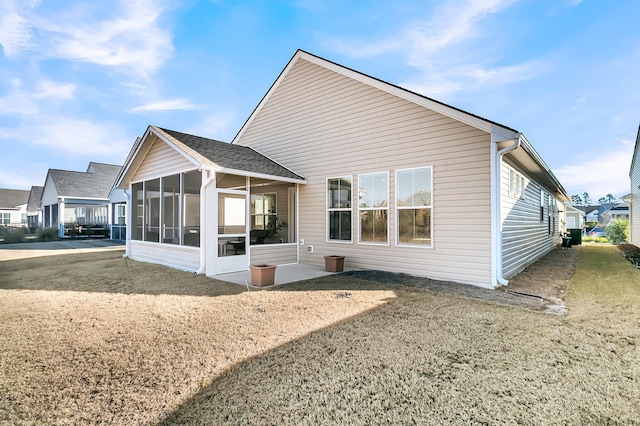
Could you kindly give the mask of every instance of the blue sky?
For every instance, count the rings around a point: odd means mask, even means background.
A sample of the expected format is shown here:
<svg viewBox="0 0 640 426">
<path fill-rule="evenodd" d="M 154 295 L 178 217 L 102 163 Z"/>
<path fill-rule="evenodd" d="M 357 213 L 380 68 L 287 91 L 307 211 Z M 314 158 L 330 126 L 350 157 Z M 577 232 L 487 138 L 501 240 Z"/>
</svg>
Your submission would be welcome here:
<svg viewBox="0 0 640 426">
<path fill-rule="evenodd" d="M 84 171 L 90 160 L 122 165 L 135 139 L 151 124 L 225 141 L 231 140 L 298 48 L 522 131 L 571 194 L 589 193 L 594 200 L 609 193 L 619 196 L 629 192 L 628 173 L 640 117 L 640 29 L 638 0 L 538 0 L 362 1 L 300 0 L 278 1 L 226 1 L 132 0 L 94 1 L 0 0 L 0 187 L 29 189 L 31 185 L 43 185 L 48 168 Z"/>
</svg>

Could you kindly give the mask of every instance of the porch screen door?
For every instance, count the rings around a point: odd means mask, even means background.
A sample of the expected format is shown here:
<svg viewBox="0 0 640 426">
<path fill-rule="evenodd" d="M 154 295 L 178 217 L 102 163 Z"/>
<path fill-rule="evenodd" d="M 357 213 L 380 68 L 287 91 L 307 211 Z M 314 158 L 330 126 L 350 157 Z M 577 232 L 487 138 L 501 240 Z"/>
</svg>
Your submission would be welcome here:
<svg viewBox="0 0 640 426">
<path fill-rule="evenodd" d="M 247 235 L 248 231 L 247 214 L 247 191 L 218 191 L 218 219 L 217 240 L 218 244 L 217 251 L 217 262 L 216 273 L 226 273 L 247 270 L 248 266 L 247 244 L 248 242 Z"/>
</svg>

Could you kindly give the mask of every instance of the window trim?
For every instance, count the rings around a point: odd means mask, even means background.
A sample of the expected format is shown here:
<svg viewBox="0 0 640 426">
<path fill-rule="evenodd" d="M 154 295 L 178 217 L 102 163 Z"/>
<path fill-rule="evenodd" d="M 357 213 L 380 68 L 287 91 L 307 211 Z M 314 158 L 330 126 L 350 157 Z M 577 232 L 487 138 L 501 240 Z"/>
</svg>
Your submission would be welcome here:
<svg viewBox="0 0 640 426">
<path fill-rule="evenodd" d="M 517 170 L 513 166 L 508 166 L 509 174 L 508 183 L 508 187 L 507 191 L 508 195 L 516 199 L 525 199 L 525 179 L 524 175 Z M 512 191 L 512 175 L 515 180 L 515 187 Z"/>
<path fill-rule="evenodd" d="M 358 174 L 358 207 L 357 211 L 358 233 L 358 244 L 365 245 L 386 246 L 390 246 L 389 230 L 390 224 L 390 204 L 389 175 L 390 175 L 389 171 L 383 171 L 379 172 L 374 172 Z M 386 199 L 388 205 L 384 208 L 375 207 L 367 208 L 360 208 L 360 185 L 362 176 L 373 175 L 377 174 L 385 174 L 387 183 L 386 187 L 387 195 Z M 368 241 L 362 241 L 361 211 L 387 211 L 387 224 L 386 241 L 382 242 Z"/>
<path fill-rule="evenodd" d="M 326 227 L 325 232 L 325 241 L 328 243 L 353 244 L 354 240 L 353 235 L 354 228 L 353 224 L 354 216 L 353 212 L 354 196 L 354 182 L 353 175 L 346 175 L 342 176 L 326 177 L 325 190 L 325 195 L 326 199 L 325 208 L 326 215 L 325 222 Z M 337 179 L 348 179 L 351 184 L 350 195 L 351 195 L 350 200 L 351 200 L 350 207 L 346 208 L 331 208 L 330 205 L 329 184 L 331 180 L 335 180 Z M 347 211 L 351 213 L 351 218 L 350 237 L 348 240 L 330 239 L 330 214 L 335 211 Z"/>
<path fill-rule="evenodd" d="M 402 169 L 397 169 L 395 172 L 395 218 L 396 222 L 395 227 L 395 245 L 399 247 L 405 247 L 425 249 L 432 249 L 434 246 L 434 241 L 433 237 L 434 227 L 433 215 L 434 209 L 433 203 L 434 198 L 433 165 L 424 166 Z M 398 176 L 399 172 L 414 170 L 418 170 L 421 169 L 429 169 L 430 179 L 430 206 L 404 206 L 400 207 L 398 204 L 397 199 L 399 192 L 399 180 Z M 430 242 L 429 245 L 401 243 L 400 240 L 400 221 L 399 210 L 414 210 L 422 207 L 423 208 L 428 207 L 430 210 Z"/>
</svg>

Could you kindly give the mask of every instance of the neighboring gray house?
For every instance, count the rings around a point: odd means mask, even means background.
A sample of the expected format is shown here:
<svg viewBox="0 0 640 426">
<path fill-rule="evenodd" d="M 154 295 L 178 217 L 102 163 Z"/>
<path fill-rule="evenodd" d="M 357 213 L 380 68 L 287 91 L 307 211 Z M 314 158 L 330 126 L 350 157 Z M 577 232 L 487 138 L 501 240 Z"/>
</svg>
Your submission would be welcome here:
<svg viewBox="0 0 640 426">
<path fill-rule="evenodd" d="M 0 226 L 23 227 L 27 227 L 27 206 L 29 195 L 29 191 L 25 190 L 7 189 L 0 189 Z"/>
<path fill-rule="evenodd" d="M 29 195 L 27 206 L 27 218 L 28 226 L 32 231 L 39 227 L 41 227 L 43 223 L 43 218 L 41 206 L 41 202 L 43 187 L 41 186 L 32 186 Z"/>
<path fill-rule="evenodd" d="M 573 207 L 585 213 L 585 222 L 591 222 L 598 223 L 600 220 L 600 213 L 601 205 L 587 205 L 589 206 L 574 205 Z"/>
<path fill-rule="evenodd" d="M 599 223 L 606 225 L 609 223 L 618 219 L 629 219 L 629 202 L 623 202 L 621 203 L 617 203 L 603 204 L 599 211 Z"/>
<path fill-rule="evenodd" d="M 151 126 L 134 145 L 116 186 L 130 192 L 127 256 L 211 276 L 248 269 L 249 264 L 283 264 L 300 263 L 323 265 L 323 255 L 345 255 L 347 267 L 393 271 L 492 288 L 501 284 L 559 244 L 559 228 L 565 212 L 558 207 L 571 199 L 526 137 L 516 130 L 298 50 L 230 144 Z"/>
<path fill-rule="evenodd" d="M 44 227 L 58 227 L 60 237 L 64 237 L 72 226 L 79 225 L 86 231 L 88 227 L 101 230 L 109 228 L 111 214 L 110 195 L 117 177 L 121 170 L 121 166 L 91 162 L 85 172 L 49 169 L 42 192 L 41 207 Z"/>
</svg>

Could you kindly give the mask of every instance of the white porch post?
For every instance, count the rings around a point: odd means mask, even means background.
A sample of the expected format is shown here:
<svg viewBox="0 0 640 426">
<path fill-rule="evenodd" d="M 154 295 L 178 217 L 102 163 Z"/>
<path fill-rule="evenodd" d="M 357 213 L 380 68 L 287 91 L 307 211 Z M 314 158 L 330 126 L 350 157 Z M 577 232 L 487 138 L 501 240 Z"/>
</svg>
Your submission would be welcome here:
<svg viewBox="0 0 640 426">
<path fill-rule="evenodd" d="M 59 236 L 60 238 L 64 237 L 64 229 L 65 217 L 64 219 L 65 205 L 64 198 L 59 199 L 58 208 L 58 218 Z"/>
</svg>

